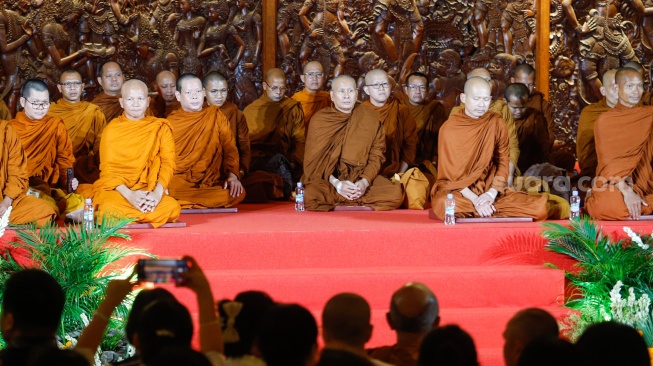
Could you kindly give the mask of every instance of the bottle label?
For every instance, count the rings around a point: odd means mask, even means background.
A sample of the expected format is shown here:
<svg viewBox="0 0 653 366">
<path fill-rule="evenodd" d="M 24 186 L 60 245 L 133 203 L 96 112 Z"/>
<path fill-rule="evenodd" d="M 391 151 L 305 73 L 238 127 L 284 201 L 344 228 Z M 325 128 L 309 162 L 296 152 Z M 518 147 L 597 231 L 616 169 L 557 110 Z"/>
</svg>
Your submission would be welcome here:
<svg viewBox="0 0 653 366">
<path fill-rule="evenodd" d="M 578 203 L 572 203 L 570 206 L 571 213 L 572 212 L 576 213 L 580 212 L 580 204 Z"/>
<path fill-rule="evenodd" d="M 94 215 L 94 213 L 92 209 L 91 210 L 85 211 L 84 214 L 84 220 L 87 221 L 93 221 Z"/>
<path fill-rule="evenodd" d="M 304 202 L 304 194 L 297 194 L 296 197 L 296 201 L 297 203 Z"/>
<path fill-rule="evenodd" d="M 453 207 L 446 207 L 445 210 L 445 215 L 448 216 L 454 216 L 455 212 L 455 208 Z"/>
</svg>

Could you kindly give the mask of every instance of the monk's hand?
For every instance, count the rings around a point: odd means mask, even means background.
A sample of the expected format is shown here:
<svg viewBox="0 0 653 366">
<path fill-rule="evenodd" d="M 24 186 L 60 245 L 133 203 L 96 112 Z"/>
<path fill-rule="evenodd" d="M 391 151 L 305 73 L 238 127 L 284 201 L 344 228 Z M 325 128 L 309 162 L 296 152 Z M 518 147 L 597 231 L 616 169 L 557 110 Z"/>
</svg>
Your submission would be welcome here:
<svg viewBox="0 0 653 366">
<path fill-rule="evenodd" d="M 356 195 L 359 189 L 357 185 L 348 180 L 342 181 L 339 180 L 335 185 L 336 190 L 340 195 L 349 200 L 353 200 L 356 199 Z"/>
<path fill-rule="evenodd" d="M 14 200 L 8 197 L 6 195 L 2 201 L 0 201 L 0 216 L 4 215 L 7 210 L 11 205 L 13 201 Z"/>
<path fill-rule="evenodd" d="M 229 192 L 231 197 L 236 197 L 240 195 L 243 191 L 243 187 L 241 182 L 239 181 L 237 176 L 233 173 L 229 173 L 229 177 L 226 182 L 225 180 L 224 187 L 222 188 L 226 189 L 229 188 L 230 192 Z"/>
<path fill-rule="evenodd" d="M 149 211 L 152 213 L 161 201 L 165 190 L 161 184 L 157 182 L 157 185 L 153 191 L 147 193 L 145 197 L 145 212 Z"/>
<path fill-rule="evenodd" d="M 357 199 L 363 196 L 367 190 L 370 184 L 369 183 L 366 178 L 363 178 L 356 182 L 356 185 L 358 188 L 357 196 L 354 198 Z"/>
<path fill-rule="evenodd" d="M 631 191 L 622 192 L 624 197 L 624 202 L 630 214 L 630 216 L 633 220 L 637 220 L 640 218 L 641 214 L 642 205 L 649 206 L 638 194 L 631 190 Z"/>
<path fill-rule="evenodd" d="M 123 184 L 116 187 L 115 190 L 121 194 L 130 204 L 141 212 L 145 212 L 142 207 L 144 204 L 145 197 L 148 193 L 146 191 L 136 190 L 132 190 Z"/>
<path fill-rule="evenodd" d="M 71 181 L 71 186 L 73 191 L 75 191 L 78 187 L 79 183 L 77 179 L 78 178 L 73 178 Z M 68 192 L 71 193 L 73 192 Z"/>
</svg>

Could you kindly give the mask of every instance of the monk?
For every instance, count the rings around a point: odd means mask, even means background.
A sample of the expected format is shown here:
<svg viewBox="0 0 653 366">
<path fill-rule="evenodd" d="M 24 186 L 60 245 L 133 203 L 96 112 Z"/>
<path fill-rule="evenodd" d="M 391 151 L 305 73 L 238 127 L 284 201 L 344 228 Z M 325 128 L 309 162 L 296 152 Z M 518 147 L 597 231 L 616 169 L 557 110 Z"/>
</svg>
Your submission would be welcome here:
<svg viewBox="0 0 653 366">
<path fill-rule="evenodd" d="M 636 220 L 642 215 L 650 215 L 653 211 L 653 107 L 639 105 L 643 92 L 643 78 L 636 70 L 629 68 L 621 68 L 616 72 L 615 77 L 618 102 L 615 107 L 601 114 L 596 121 L 594 128 L 595 143 L 598 160 L 597 175 L 585 205 L 592 218 L 603 220 L 625 220 L 629 218 Z"/>
<path fill-rule="evenodd" d="M 542 93 L 536 90 L 535 85 L 535 69 L 530 65 L 525 63 L 519 65 L 515 68 L 514 75 L 510 78 L 511 83 L 522 83 L 528 88 L 530 95 L 527 105 L 528 108 L 532 108 L 542 113 L 547 121 L 548 134 L 549 136 L 548 140 L 553 148 L 556 135 L 556 127 L 552 108 Z"/>
<path fill-rule="evenodd" d="M 94 98 L 91 102 L 100 107 L 105 116 L 106 121 L 109 122 L 123 113 L 123 109 L 120 104 L 119 100 L 121 90 L 124 80 L 122 69 L 118 63 L 113 61 L 109 61 L 100 65 L 98 69 L 98 75 L 97 80 L 103 91 Z"/>
<path fill-rule="evenodd" d="M 24 85 L 21 91 L 20 103 L 24 110 L 18 113 L 11 123 L 22 143 L 27 161 L 27 172 L 29 179 L 30 193 L 46 201 L 56 208 L 57 214 L 63 212 L 67 217 L 76 221 L 81 218 L 77 216 L 83 209 L 83 197 L 69 191 L 69 183 L 72 191 L 77 190 L 78 180 L 74 178 L 68 179 L 68 169 L 73 168 L 75 160 L 73 152 L 73 146 L 65 125 L 61 118 L 47 115 L 50 104 L 47 83 L 39 79 L 30 79 Z"/>
<path fill-rule="evenodd" d="M 408 75 L 406 82 L 403 88 L 407 98 L 404 104 L 408 109 L 415 120 L 418 140 L 415 162 L 422 165 L 424 169 L 419 169 L 425 172 L 431 172 L 433 181 L 434 182 L 436 174 L 434 169 L 437 162 L 437 149 L 439 129 L 447 118 L 446 112 L 444 106 L 439 101 L 435 100 L 429 102 L 425 101 L 428 94 L 428 79 L 426 75 L 422 73 L 416 72 Z"/>
<path fill-rule="evenodd" d="M 437 181 L 431 192 L 433 212 L 438 217 L 444 220 L 446 195 L 452 193 L 456 202 L 455 217 L 531 217 L 539 221 L 547 217 L 547 197 L 543 195 L 531 195 L 521 192 L 516 192 L 507 186 L 509 170 L 509 140 L 508 131 L 500 115 L 488 110 L 492 97 L 490 84 L 482 78 L 474 77 L 467 80 L 464 91 L 460 96 L 461 103 L 465 103 L 464 110 L 452 115 L 443 125 L 440 131 L 438 159 L 438 176 Z"/>
<path fill-rule="evenodd" d="M 378 111 L 361 105 L 355 108 L 357 99 L 356 80 L 343 74 L 333 80 L 330 94 L 335 107 L 328 107 L 316 113 L 312 120 L 312 126 L 307 137 L 304 175 L 301 180 L 305 183 L 305 206 L 307 210 L 318 211 L 328 211 L 339 205 L 363 205 L 379 210 L 391 210 L 399 207 L 403 199 L 403 192 L 400 184 L 392 182 L 379 174 L 384 160 L 385 138 L 384 128 L 379 122 L 379 115 Z"/>
<path fill-rule="evenodd" d="M 602 80 L 602 87 L 599 89 L 604 98 L 598 102 L 587 105 L 581 112 L 578 124 L 576 151 L 579 165 L 581 170 L 579 176 L 581 177 L 589 177 L 585 180 L 589 181 L 594 178 L 596 174 L 596 169 L 598 162 L 595 147 L 594 129 L 595 123 L 600 115 L 614 107 L 618 101 L 618 90 L 614 88 L 616 69 L 612 69 L 604 73 Z"/>
<path fill-rule="evenodd" d="M 106 121 L 104 114 L 97 105 L 81 100 L 84 88 L 84 83 L 81 76 L 77 71 L 69 69 L 61 74 L 58 88 L 62 95 L 61 99 L 51 105 L 48 114 L 62 119 L 72 142 L 73 152 L 75 158 L 74 173 L 80 183 L 93 184 L 99 177 L 99 152 L 100 140 Z"/>
<path fill-rule="evenodd" d="M 244 114 L 240 111 L 236 105 L 228 101 L 229 90 L 229 86 L 226 78 L 218 72 L 213 71 L 204 76 L 203 81 L 203 86 L 206 92 L 206 99 L 208 104 L 217 106 L 227 119 L 231 129 L 232 135 L 235 140 L 239 155 L 239 177 L 241 181 L 248 172 L 251 159 L 251 154 L 249 136 L 249 131 Z"/>
<path fill-rule="evenodd" d="M 244 109 L 244 113 L 248 125 L 252 156 L 250 170 L 255 171 L 260 170 L 272 173 L 282 177 L 284 183 L 283 188 L 283 198 L 289 198 L 293 187 L 293 182 L 302 176 L 305 142 L 304 114 L 300 103 L 284 95 L 287 90 L 286 77 L 281 69 L 273 68 L 266 73 L 263 85 L 263 95 Z M 261 188 L 245 185 L 246 191 L 253 191 Z"/>
<path fill-rule="evenodd" d="M 175 144 L 170 125 L 167 120 L 144 115 L 150 101 L 147 87 L 141 80 L 129 80 L 123 84 L 119 101 L 125 111 L 105 128 L 101 142 L 100 151 L 102 159 L 100 167 L 100 178 L 94 183 L 94 197 L 99 217 L 106 215 L 116 215 L 131 218 L 143 223 L 149 223 L 155 227 L 178 220 L 181 208 L 177 201 L 165 193 L 175 171 Z"/>
<path fill-rule="evenodd" d="M 489 110 L 499 114 L 506 125 L 509 136 L 509 171 L 508 186 L 512 186 L 513 184 L 515 174 L 522 174 L 516 168 L 518 163 L 520 151 L 519 150 L 519 143 L 516 132 L 514 120 L 504 100 L 500 99 L 491 101 L 489 106 Z M 490 83 L 491 81 L 491 74 L 486 68 L 477 68 L 470 71 L 467 75 L 468 80 L 474 77 L 478 77 L 483 79 Z M 464 101 L 461 105 L 453 108 L 450 117 L 464 110 Z"/>
<path fill-rule="evenodd" d="M 0 120 L 3 120 L 8 121 L 12 120 L 12 116 L 4 100 L 0 99 Z"/>
<path fill-rule="evenodd" d="M 176 97 L 176 83 L 177 79 L 174 73 L 167 70 L 165 70 L 158 73 L 156 77 L 157 90 L 158 94 L 154 101 L 153 106 L 151 109 L 154 116 L 160 118 L 165 118 L 169 116 L 171 112 L 181 107 L 180 104 Z"/>
<path fill-rule="evenodd" d="M 242 201 L 245 195 L 239 176 L 238 150 L 227 119 L 214 104 L 204 109 L 205 92 L 200 78 L 192 74 L 183 74 L 177 82 L 176 97 L 182 107 L 174 111 L 167 118 L 172 128 L 176 153 L 176 164 L 175 173 L 168 187 L 171 196 L 179 201 L 182 208 L 203 208 L 230 207 Z"/>
<path fill-rule="evenodd" d="M 303 90 L 294 94 L 292 98 L 300 103 L 304 113 L 305 129 L 307 133 L 310 120 L 316 112 L 331 105 L 330 93 L 322 90 L 322 88 L 326 79 L 324 73 L 323 66 L 317 61 L 311 61 L 304 66 L 302 75 L 299 76 L 304 86 Z"/>
<path fill-rule="evenodd" d="M 531 165 L 546 163 L 548 162 L 548 155 L 551 147 L 547 127 L 547 122 L 543 114 L 539 111 L 528 107 L 529 91 L 525 84 L 518 83 L 513 83 L 508 85 L 504 91 L 505 100 L 514 119 L 516 127 L 519 144 L 520 154 L 518 162 L 518 169 L 525 173 Z"/>
<path fill-rule="evenodd" d="M 55 209 L 44 201 L 32 196 L 26 195 L 28 188 L 28 183 L 27 160 L 18 135 L 12 126 L 8 121 L 0 120 L 0 138 L 3 148 L 0 154 L 0 190 L 2 194 L 2 201 L 0 201 L 0 216 L 4 215 L 7 209 L 12 205 L 12 209 L 9 219 L 9 223 L 18 225 L 36 222 L 38 226 L 43 226 L 47 221 L 56 219 L 56 213 Z"/>
<path fill-rule="evenodd" d="M 380 116 L 380 123 L 384 127 L 386 138 L 385 162 L 381 170 L 381 176 L 391 177 L 395 174 L 404 172 L 415 165 L 418 138 L 416 130 L 416 123 L 414 118 L 407 107 L 401 104 L 395 99 L 391 97 L 392 84 L 386 72 L 380 69 L 376 69 L 367 73 L 365 77 L 365 85 L 363 89 L 370 99 L 362 103 L 362 105 L 378 111 Z"/>
</svg>

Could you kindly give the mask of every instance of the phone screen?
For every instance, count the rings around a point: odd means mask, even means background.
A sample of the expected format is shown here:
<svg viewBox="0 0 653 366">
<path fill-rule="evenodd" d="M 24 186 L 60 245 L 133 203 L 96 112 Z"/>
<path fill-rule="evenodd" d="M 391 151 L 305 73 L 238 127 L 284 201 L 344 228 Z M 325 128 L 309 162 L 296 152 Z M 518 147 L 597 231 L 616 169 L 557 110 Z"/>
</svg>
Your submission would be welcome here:
<svg viewBox="0 0 653 366">
<path fill-rule="evenodd" d="M 138 261 L 138 282 L 163 283 L 172 283 L 178 285 L 184 284 L 185 280 L 180 274 L 188 272 L 188 265 L 187 261 L 178 259 L 142 259 Z"/>
</svg>

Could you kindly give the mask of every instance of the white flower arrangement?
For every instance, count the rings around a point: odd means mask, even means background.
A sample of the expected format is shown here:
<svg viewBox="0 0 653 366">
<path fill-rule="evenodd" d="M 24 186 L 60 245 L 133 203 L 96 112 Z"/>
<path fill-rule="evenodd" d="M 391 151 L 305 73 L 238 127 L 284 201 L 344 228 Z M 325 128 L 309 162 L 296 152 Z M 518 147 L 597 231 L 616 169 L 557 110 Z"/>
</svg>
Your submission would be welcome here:
<svg viewBox="0 0 653 366">
<path fill-rule="evenodd" d="M 11 213 L 12 209 L 12 206 L 9 206 L 3 215 L 0 219 L 0 236 L 1 238 L 4 234 L 6 228 L 9 224 L 9 217 Z"/>
<path fill-rule="evenodd" d="M 610 301 L 611 319 L 605 320 L 612 320 L 629 325 L 639 330 L 645 331 L 649 330 L 653 327 L 650 308 L 651 300 L 648 295 L 644 293 L 638 299 L 633 287 L 628 288 L 628 297 L 624 299 L 621 295 L 621 290 L 624 284 L 618 280 L 610 293 Z"/>
<path fill-rule="evenodd" d="M 637 235 L 633 230 L 628 227 L 623 227 L 623 231 L 630 237 L 633 242 L 637 244 L 637 246 L 645 250 L 649 249 L 649 245 L 644 244 L 640 236 Z"/>
</svg>

